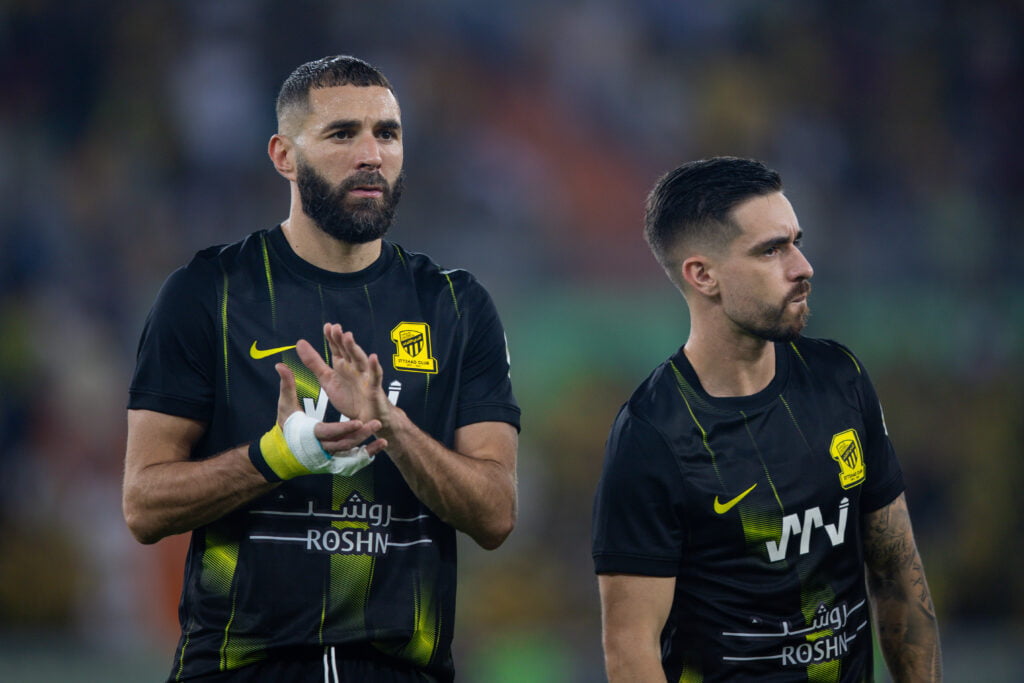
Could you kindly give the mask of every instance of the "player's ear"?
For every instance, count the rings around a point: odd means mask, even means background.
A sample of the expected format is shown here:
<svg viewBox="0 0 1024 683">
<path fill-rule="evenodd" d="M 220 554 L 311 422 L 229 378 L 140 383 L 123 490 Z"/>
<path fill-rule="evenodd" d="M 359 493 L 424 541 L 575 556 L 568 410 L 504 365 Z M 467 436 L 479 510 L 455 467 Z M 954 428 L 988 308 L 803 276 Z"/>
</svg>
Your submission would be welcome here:
<svg viewBox="0 0 1024 683">
<path fill-rule="evenodd" d="M 711 269 L 711 262 L 706 258 L 700 255 L 694 255 L 684 260 L 680 266 L 682 280 L 694 290 L 707 296 L 712 296 L 718 293 L 718 283 Z"/>
<path fill-rule="evenodd" d="M 271 137 L 268 146 L 268 154 L 278 173 L 289 180 L 295 180 L 296 176 L 295 149 L 293 141 L 287 136 L 277 133 Z"/>
</svg>

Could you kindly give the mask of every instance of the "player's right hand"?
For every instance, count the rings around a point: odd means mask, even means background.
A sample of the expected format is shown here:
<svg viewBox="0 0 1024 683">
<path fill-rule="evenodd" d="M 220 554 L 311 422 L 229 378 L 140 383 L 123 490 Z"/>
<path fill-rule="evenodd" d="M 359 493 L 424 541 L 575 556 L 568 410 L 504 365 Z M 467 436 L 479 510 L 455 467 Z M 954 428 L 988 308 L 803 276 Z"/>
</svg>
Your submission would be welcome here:
<svg viewBox="0 0 1024 683">
<path fill-rule="evenodd" d="M 266 467 L 254 462 L 269 480 L 272 475 L 282 480 L 309 474 L 327 473 L 350 476 L 372 462 L 373 456 L 388 446 L 385 439 L 375 439 L 363 445 L 381 426 L 380 420 L 370 420 L 365 423 L 359 420 L 331 423 L 320 422 L 307 415 L 300 409 L 293 372 L 284 364 L 279 362 L 275 367 L 280 377 L 280 386 L 276 426 L 260 439 L 256 452 L 251 454 L 254 459 L 261 458 Z"/>
</svg>

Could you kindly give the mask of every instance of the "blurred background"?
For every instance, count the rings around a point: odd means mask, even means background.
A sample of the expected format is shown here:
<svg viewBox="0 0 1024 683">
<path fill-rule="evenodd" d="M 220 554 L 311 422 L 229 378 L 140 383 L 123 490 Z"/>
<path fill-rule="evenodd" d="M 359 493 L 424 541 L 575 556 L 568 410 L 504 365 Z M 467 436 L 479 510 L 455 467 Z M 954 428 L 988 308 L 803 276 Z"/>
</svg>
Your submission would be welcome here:
<svg viewBox="0 0 1024 683">
<path fill-rule="evenodd" d="M 119 510 L 127 389 L 142 322 L 164 278 L 201 248 L 273 226 L 286 215 L 288 190 L 266 157 L 278 86 L 296 65 L 327 54 L 354 53 L 383 69 L 396 88 L 404 116 L 407 186 L 392 237 L 405 246 L 475 273 L 493 293 L 509 335 L 515 389 L 523 409 L 519 526 L 504 547 L 490 554 L 463 544 L 455 654 L 462 682 L 603 682 L 597 592 L 589 553 L 590 509 L 610 420 L 636 384 L 686 339 L 686 308 L 646 249 L 640 234 L 644 197 L 659 175 L 685 160 L 723 154 L 758 157 L 780 171 L 805 233 L 805 250 L 816 270 L 809 335 L 841 339 L 860 355 L 877 385 L 905 473 L 916 532 L 941 621 L 948 681 L 1024 681 L 1024 561 L 1018 548 L 1024 528 L 1024 279 L 1024 7 L 1018 0 L 869 0 L 857 3 L 735 0 L 392 1 L 218 0 L 0 1 L 0 647 L 0 679 L 7 681 L 158 681 L 168 673 L 177 631 L 175 614 L 186 536 L 143 548 L 129 537 Z"/>
</svg>

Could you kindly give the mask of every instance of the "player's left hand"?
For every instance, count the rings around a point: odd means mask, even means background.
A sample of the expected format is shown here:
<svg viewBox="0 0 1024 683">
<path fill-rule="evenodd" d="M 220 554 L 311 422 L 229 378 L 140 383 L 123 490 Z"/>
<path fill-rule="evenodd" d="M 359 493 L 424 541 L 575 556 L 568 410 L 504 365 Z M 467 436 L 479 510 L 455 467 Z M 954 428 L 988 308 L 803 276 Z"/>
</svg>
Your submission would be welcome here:
<svg viewBox="0 0 1024 683">
<path fill-rule="evenodd" d="M 301 360 L 316 376 L 332 405 L 344 416 L 366 422 L 377 419 L 386 430 L 389 424 L 389 416 L 392 407 L 382 387 L 383 370 L 376 354 L 367 355 L 355 340 L 351 332 L 345 332 L 340 325 L 328 323 L 324 327 L 324 336 L 329 346 L 332 362 L 329 366 L 310 344 L 304 340 L 297 342 L 296 350 Z"/>
</svg>

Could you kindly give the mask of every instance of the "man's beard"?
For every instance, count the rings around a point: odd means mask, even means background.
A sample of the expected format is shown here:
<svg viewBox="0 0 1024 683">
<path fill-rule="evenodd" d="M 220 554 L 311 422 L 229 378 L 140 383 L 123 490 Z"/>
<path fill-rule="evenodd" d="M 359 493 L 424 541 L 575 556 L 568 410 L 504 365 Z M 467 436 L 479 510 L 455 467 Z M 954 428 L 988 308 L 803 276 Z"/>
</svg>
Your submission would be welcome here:
<svg viewBox="0 0 1024 683">
<path fill-rule="evenodd" d="M 805 283 L 798 287 L 796 292 L 787 298 L 781 307 L 759 306 L 760 310 L 753 320 L 742 321 L 736 320 L 736 324 L 744 331 L 750 335 L 768 341 L 786 343 L 794 341 L 799 338 L 810 314 L 810 309 L 806 307 L 801 313 L 797 314 L 795 320 L 785 320 L 789 304 L 793 299 L 810 292 L 810 283 Z"/>
<path fill-rule="evenodd" d="M 351 244 L 363 244 L 380 238 L 387 233 L 394 220 L 396 210 L 404 185 L 404 170 L 391 187 L 379 172 L 357 172 L 332 189 L 328 181 L 309 164 L 300 159 L 297 165 L 297 182 L 303 210 L 322 231 L 338 240 Z M 348 193 L 355 188 L 367 186 L 379 187 L 382 191 L 381 198 L 347 198 Z"/>
</svg>

